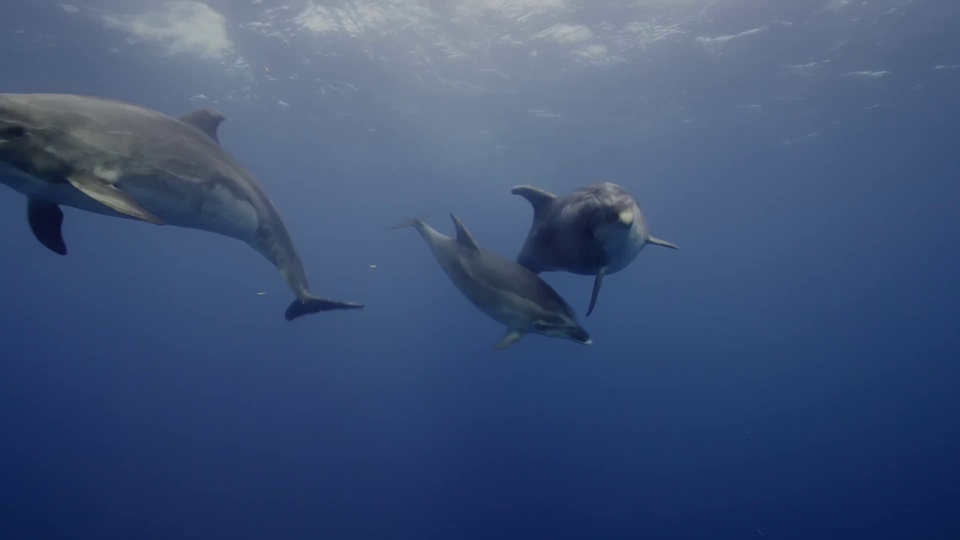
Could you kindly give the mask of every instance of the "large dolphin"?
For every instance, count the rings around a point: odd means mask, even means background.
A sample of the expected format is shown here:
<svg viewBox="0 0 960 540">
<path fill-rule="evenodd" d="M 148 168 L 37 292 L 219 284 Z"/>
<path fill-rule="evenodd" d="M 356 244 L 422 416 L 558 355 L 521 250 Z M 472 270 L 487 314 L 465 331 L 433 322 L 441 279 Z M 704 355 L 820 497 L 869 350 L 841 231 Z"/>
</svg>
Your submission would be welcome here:
<svg viewBox="0 0 960 540">
<path fill-rule="evenodd" d="M 0 94 L 0 181 L 28 197 L 28 222 L 36 238 L 49 249 L 64 256 L 67 250 L 61 231 L 63 216 L 61 205 L 96 213 L 213 232 L 246 242 L 276 267 L 297 297 L 285 312 L 286 320 L 321 311 L 364 307 L 361 303 L 331 300 L 312 295 L 301 260 L 280 215 L 255 178 L 218 144 L 217 129 L 225 117 L 211 109 L 197 110 L 177 119 L 149 109 L 113 100 L 65 94 Z"/>
<path fill-rule="evenodd" d="M 587 345 L 592 343 L 590 336 L 577 322 L 570 306 L 543 280 L 523 267 L 496 254 L 482 250 L 456 215 L 450 214 L 456 229 L 456 239 L 442 235 L 419 218 L 402 222 L 389 228 L 414 227 L 426 242 L 438 263 L 461 293 L 482 312 L 507 327 L 507 332 L 494 347 L 500 349 L 510 346 L 527 333 L 535 333 L 553 337 L 563 338 Z"/>
<path fill-rule="evenodd" d="M 645 219 L 636 199 L 620 186 L 606 181 L 581 187 L 566 196 L 560 197 L 538 188 L 524 185 L 514 187 L 510 192 L 528 199 L 534 210 L 532 223 L 524 244 L 516 260 L 534 273 L 549 271 L 565 271 L 582 275 L 595 275 L 595 280 L 587 316 L 592 312 L 596 304 L 604 276 L 618 272 L 630 264 L 647 243 L 677 249 L 676 245 L 650 235 Z"/>
</svg>

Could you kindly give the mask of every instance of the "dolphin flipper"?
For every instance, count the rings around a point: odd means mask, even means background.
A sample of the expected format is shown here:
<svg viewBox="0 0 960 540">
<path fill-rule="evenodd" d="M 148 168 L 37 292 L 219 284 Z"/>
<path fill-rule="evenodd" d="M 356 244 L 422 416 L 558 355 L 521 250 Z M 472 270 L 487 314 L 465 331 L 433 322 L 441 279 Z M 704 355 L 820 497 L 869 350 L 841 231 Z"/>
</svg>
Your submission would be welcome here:
<svg viewBox="0 0 960 540">
<path fill-rule="evenodd" d="M 346 309 L 359 309 L 364 307 L 364 304 L 350 301 L 339 301 L 313 296 L 303 298 L 299 298 L 293 301 L 288 307 L 285 313 L 285 317 L 288 322 L 304 315 L 317 313 L 323 311 L 328 311 Z"/>
<path fill-rule="evenodd" d="M 64 216 L 62 211 L 57 204 L 50 203 L 31 198 L 28 201 L 28 221 L 35 238 L 43 245 L 57 254 L 66 255 L 67 249 L 63 239 L 61 229 Z"/>
<path fill-rule="evenodd" d="M 519 195 L 523 197 L 530 203 L 533 208 L 535 217 L 555 199 L 556 195 L 536 187 L 524 185 L 520 185 L 511 189 L 511 194 Z"/>
<path fill-rule="evenodd" d="M 524 336 L 524 333 L 519 330 L 513 329 L 508 329 L 500 341 L 494 345 L 494 349 L 504 349 L 510 346 L 516 342 Z"/>
<path fill-rule="evenodd" d="M 592 292 L 591 300 L 587 311 L 585 316 L 589 316 L 593 310 L 597 302 L 598 297 L 606 270 L 606 267 L 601 267 L 598 271 L 595 280 Z"/>
<path fill-rule="evenodd" d="M 137 219 L 158 225 L 163 225 L 162 221 L 151 213 L 144 209 L 129 195 L 118 189 L 106 181 L 93 175 L 81 174 L 75 174 L 66 178 L 68 182 L 83 193 L 110 208 L 118 212 Z"/>
<path fill-rule="evenodd" d="M 647 238 L 647 243 L 660 246 L 665 247 L 676 250 L 680 248 L 677 245 L 667 241 L 651 236 Z"/>
</svg>

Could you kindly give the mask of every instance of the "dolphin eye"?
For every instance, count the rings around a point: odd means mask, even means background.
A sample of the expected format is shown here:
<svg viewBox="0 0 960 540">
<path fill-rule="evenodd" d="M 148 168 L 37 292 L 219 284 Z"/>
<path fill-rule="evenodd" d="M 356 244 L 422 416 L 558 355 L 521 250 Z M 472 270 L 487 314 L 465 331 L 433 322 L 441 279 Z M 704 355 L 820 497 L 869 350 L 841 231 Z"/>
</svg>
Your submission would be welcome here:
<svg viewBox="0 0 960 540">
<path fill-rule="evenodd" d="M 610 208 L 604 208 L 600 215 L 600 219 L 605 222 L 612 222 L 618 220 L 618 213 L 614 210 Z"/>
<path fill-rule="evenodd" d="M 26 134 L 26 130 L 21 126 L 13 124 L 0 127 L 0 138 L 8 139 L 12 139 L 21 137 Z"/>
</svg>

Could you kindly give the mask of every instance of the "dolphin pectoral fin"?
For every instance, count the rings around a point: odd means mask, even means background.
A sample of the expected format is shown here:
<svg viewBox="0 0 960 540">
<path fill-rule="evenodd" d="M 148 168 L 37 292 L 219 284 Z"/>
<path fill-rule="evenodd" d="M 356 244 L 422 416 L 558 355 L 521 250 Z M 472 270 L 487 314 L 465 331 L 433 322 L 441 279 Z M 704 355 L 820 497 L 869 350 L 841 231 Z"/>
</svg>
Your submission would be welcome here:
<svg viewBox="0 0 960 540">
<path fill-rule="evenodd" d="M 93 175 L 75 174 L 66 178 L 68 182 L 83 193 L 110 208 L 118 212 L 143 221 L 158 225 L 163 225 L 162 221 L 151 213 L 144 209 L 129 195 L 118 189 L 109 183 Z"/>
<path fill-rule="evenodd" d="M 591 300 L 587 311 L 585 316 L 589 316 L 595 307 L 596 305 L 606 270 L 606 267 L 601 267 L 598 271 L 595 280 L 592 292 Z"/>
<path fill-rule="evenodd" d="M 519 195 L 525 198 L 530 203 L 533 208 L 535 217 L 552 201 L 556 199 L 556 195 L 536 187 L 524 185 L 519 185 L 511 189 L 511 194 Z"/>
<path fill-rule="evenodd" d="M 347 309 L 359 309 L 364 307 L 364 304 L 350 301 L 340 301 L 312 296 L 304 298 L 299 298 L 293 301 L 288 307 L 285 313 L 285 317 L 288 322 L 304 315 L 327 311 Z"/>
<path fill-rule="evenodd" d="M 670 242 L 657 238 L 653 237 L 649 237 L 647 242 L 651 244 L 669 248 L 672 249 L 679 249 L 678 246 Z"/>
<path fill-rule="evenodd" d="M 64 215 L 58 205 L 31 198 L 28 201 L 28 222 L 35 237 L 43 246 L 60 255 L 67 255 L 67 249 L 63 239 L 61 229 Z"/>
<path fill-rule="evenodd" d="M 494 345 L 494 349 L 504 349 L 510 346 L 519 340 L 524 336 L 524 333 L 518 330 L 514 329 L 508 329 L 504 335 L 499 342 Z"/>
</svg>

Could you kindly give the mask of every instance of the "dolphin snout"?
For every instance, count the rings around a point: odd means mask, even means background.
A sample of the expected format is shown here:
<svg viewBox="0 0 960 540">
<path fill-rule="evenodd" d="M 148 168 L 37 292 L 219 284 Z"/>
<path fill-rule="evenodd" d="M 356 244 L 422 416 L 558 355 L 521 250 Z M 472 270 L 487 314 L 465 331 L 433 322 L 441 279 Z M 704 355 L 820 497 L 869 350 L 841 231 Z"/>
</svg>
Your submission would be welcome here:
<svg viewBox="0 0 960 540">
<path fill-rule="evenodd" d="M 595 214 L 596 224 L 600 226 L 628 227 L 632 226 L 636 217 L 633 208 L 628 205 L 612 205 L 601 209 Z"/>
<path fill-rule="evenodd" d="M 592 345 L 592 339 L 588 332 L 582 328 L 576 328 L 570 332 L 569 336 L 572 340 L 584 345 Z"/>
</svg>

